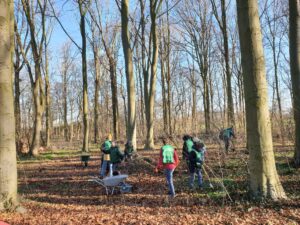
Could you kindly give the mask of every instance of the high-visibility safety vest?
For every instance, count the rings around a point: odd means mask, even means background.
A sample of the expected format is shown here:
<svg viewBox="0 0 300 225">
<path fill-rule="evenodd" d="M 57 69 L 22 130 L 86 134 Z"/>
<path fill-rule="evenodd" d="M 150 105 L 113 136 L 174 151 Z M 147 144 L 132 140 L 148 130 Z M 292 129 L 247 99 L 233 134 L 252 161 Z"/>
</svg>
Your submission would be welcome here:
<svg viewBox="0 0 300 225">
<path fill-rule="evenodd" d="M 201 168 L 203 161 L 202 163 L 203 159 L 203 153 L 195 150 L 196 149 L 192 149 L 192 151 L 194 151 L 196 155 L 196 160 L 195 165 L 197 168 Z"/>
<path fill-rule="evenodd" d="M 108 150 L 110 149 L 112 144 L 111 141 L 107 140 L 104 142 L 105 149 Z"/>
<path fill-rule="evenodd" d="M 202 152 L 197 151 L 194 149 L 191 150 L 194 151 L 196 155 L 196 162 L 201 162 L 203 158 L 202 153 Z"/>
<path fill-rule="evenodd" d="M 191 139 L 187 139 L 189 140 L 186 140 L 186 144 L 188 152 L 189 154 L 192 150 L 192 148 L 194 144 L 192 140 Z"/>
<path fill-rule="evenodd" d="M 162 151 L 163 163 L 164 164 L 174 163 L 174 148 L 170 145 L 166 145 L 162 147 Z"/>
</svg>

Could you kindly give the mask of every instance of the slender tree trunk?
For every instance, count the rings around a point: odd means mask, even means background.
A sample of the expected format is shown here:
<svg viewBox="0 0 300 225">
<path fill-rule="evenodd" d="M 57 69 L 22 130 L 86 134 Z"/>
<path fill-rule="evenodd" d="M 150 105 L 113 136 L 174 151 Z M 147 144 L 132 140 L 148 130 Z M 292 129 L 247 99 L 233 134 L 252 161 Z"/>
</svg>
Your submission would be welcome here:
<svg viewBox="0 0 300 225">
<path fill-rule="evenodd" d="M 128 124 L 127 131 L 128 129 L 127 135 L 128 133 L 127 140 L 133 141 L 132 142 L 135 149 L 136 147 L 136 120 L 135 97 L 135 83 L 133 71 L 132 55 L 132 51 L 130 45 L 130 40 L 128 26 L 129 15 L 128 8 L 128 0 L 122 0 L 121 6 L 121 10 L 122 32 L 122 40 L 124 56 L 125 64 L 126 78 L 128 103 L 127 101 L 128 107 Z"/>
<path fill-rule="evenodd" d="M 0 1 L 0 32 L 1 36 L 0 47 L 0 117 L 0 169 L 0 211 L 5 210 L 14 210 L 18 203 L 17 196 L 17 168 L 16 155 L 15 132 L 14 102 L 12 77 L 13 75 L 13 62 L 14 40 L 14 3 L 10 0 Z"/>
<path fill-rule="evenodd" d="M 64 65 L 63 78 L 63 110 L 64 128 L 64 135 L 65 141 L 68 141 L 69 137 L 68 130 L 68 122 L 67 118 L 68 112 L 68 107 L 67 100 L 68 92 L 67 85 L 68 87 L 67 80 L 67 65 Z"/>
<path fill-rule="evenodd" d="M 46 70 L 45 81 L 45 93 L 46 101 L 45 105 L 46 127 L 46 147 L 50 146 L 51 139 L 50 134 L 51 136 L 51 114 L 50 110 L 51 108 L 51 103 L 50 98 L 51 100 L 50 93 L 50 84 L 49 77 L 48 60 L 48 56 L 46 51 L 45 53 L 46 60 L 45 67 L 46 65 L 45 72 Z"/>
<path fill-rule="evenodd" d="M 157 35 L 156 24 L 156 1 L 154 0 L 150 0 L 150 6 L 151 26 L 152 48 L 152 60 L 150 68 L 151 72 L 150 83 L 149 92 L 147 102 L 145 102 L 147 105 L 146 111 L 147 119 L 147 134 L 145 146 L 145 149 L 153 149 L 155 148 L 154 143 L 154 107 L 155 101 L 156 85 L 157 71 L 158 49 Z"/>
<path fill-rule="evenodd" d="M 99 120 L 99 100 L 100 82 L 100 69 L 98 51 L 96 44 L 93 49 L 94 57 L 95 75 L 95 84 L 94 103 L 94 143 L 97 143 L 97 141 L 99 137 L 99 126 L 98 128 Z"/>
<path fill-rule="evenodd" d="M 50 102 L 51 97 L 50 96 L 50 90 L 49 71 L 49 67 L 48 48 L 47 37 L 46 33 L 46 29 L 43 29 L 43 38 L 45 39 L 44 44 L 44 51 L 45 69 L 45 108 L 46 126 L 46 137 L 45 144 L 47 148 L 50 144 L 50 132 L 51 126 L 50 122 L 51 118 L 50 109 L 51 109 Z"/>
<path fill-rule="evenodd" d="M 275 160 L 274 156 L 268 105 L 268 99 L 264 57 L 257 1 L 249 0 L 237 0 L 237 8 L 239 32 L 242 57 L 242 63 L 244 79 L 244 85 L 246 104 L 247 142 L 250 154 L 249 164 L 250 176 L 250 192 L 252 197 L 260 199 L 263 198 L 269 198 L 273 199 L 286 198 L 286 196 L 279 179 L 275 165 Z"/>
<path fill-rule="evenodd" d="M 33 95 L 34 105 L 35 106 L 34 113 L 34 122 L 33 135 L 31 144 L 30 149 L 30 154 L 36 157 L 39 153 L 40 144 L 40 134 L 42 127 L 42 115 L 44 111 L 45 105 L 45 97 L 41 69 L 42 55 L 41 55 L 45 39 L 44 35 L 40 42 L 37 42 L 36 38 L 35 23 L 34 18 L 31 13 L 32 8 L 29 2 L 30 1 L 22 0 L 22 4 L 30 30 L 30 34 L 31 42 L 30 40 L 32 54 L 33 54 L 35 74 L 35 79 L 29 71 L 31 83 Z M 44 34 L 45 30 L 45 21 L 46 1 L 43 6 L 39 4 L 39 9 L 41 12 L 41 26 Z"/>
<path fill-rule="evenodd" d="M 142 130 L 141 134 L 143 135 L 145 130 L 145 117 L 144 119 L 145 112 L 144 101 L 143 86 L 142 77 L 142 73 L 139 73 L 138 80 L 140 88 L 140 107 L 141 123 L 141 130 Z"/>
<path fill-rule="evenodd" d="M 226 4 L 226 0 L 221 0 L 222 20 L 223 27 L 222 28 L 223 37 L 224 53 L 225 64 L 226 72 L 226 80 L 227 86 L 226 84 L 227 90 L 227 119 L 228 125 L 233 126 L 234 126 L 235 123 L 234 116 L 233 97 L 232 97 L 231 72 L 229 64 L 229 51 L 228 42 L 227 25 L 227 21 Z"/>
<path fill-rule="evenodd" d="M 42 120 L 42 116 L 44 109 L 44 97 L 40 90 L 40 86 L 41 84 L 40 80 L 42 79 L 41 76 L 40 65 L 36 63 L 35 68 L 35 74 L 39 74 L 39 78 L 35 81 L 33 90 L 34 106 L 34 115 L 35 113 L 34 120 L 34 124 L 32 140 L 30 148 L 30 154 L 33 156 L 38 156 L 39 154 L 39 149 L 41 145 L 41 140 Z"/>
<path fill-rule="evenodd" d="M 274 69 L 275 83 L 276 97 L 278 106 L 279 116 L 280 133 L 282 142 L 283 145 L 284 143 L 284 132 L 283 117 L 282 112 L 281 99 L 279 89 L 278 69 L 278 64 L 277 66 L 276 59 L 274 58 L 273 57 L 274 61 Z M 275 54 L 275 52 L 272 53 Z M 275 55 L 274 56 L 275 58 Z"/>
<path fill-rule="evenodd" d="M 112 101 L 113 119 L 113 127 L 114 139 L 116 139 L 117 140 L 119 136 L 119 119 L 118 100 L 117 82 L 116 73 L 116 63 L 114 59 L 110 56 L 109 59 L 110 75 L 111 85 Z"/>
<path fill-rule="evenodd" d="M 161 56 L 160 54 L 161 66 L 161 82 L 162 94 L 163 112 L 163 126 L 164 132 L 167 132 L 168 128 L 168 123 L 167 106 L 166 94 L 165 81 L 164 60 L 163 52 L 164 53 L 163 49 L 165 49 L 162 46 L 163 46 L 163 42 L 162 38 L 160 38 L 161 42 L 161 51 L 160 50 Z"/>
<path fill-rule="evenodd" d="M 16 69 L 15 67 L 15 77 L 14 81 L 15 85 L 15 95 L 14 99 L 15 109 L 14 107 L 15 113 L 16 131 L 15 135 L 16 137 L 16 147 L 17 151 L 20 151 L 20 146 L 19 146 L 21 135 L 21 118 L 20 101 L 20 72 L 17 67 Z M 17 58 L 17 55 L 16 56 Z"/>
<path fill-rule="evenodd" d="M 171 80 L 170 57 L 171 53 L 170 46 L 170 31 L 169 12 L 169 8 L 168 1 L 166 1 L 167 19 L 167 47 L 166 55 L 167 63 L 167 77 L 166 75 L 167 81 L 167 101 L 168 117 L 167 115 L 168 121 L 168 132 L 171 136 L 172 134 L 172 126 L 171 107 Z"/>
<path fill-rule="evenodd" d="M 88 152 L 89 150 L 89 145 L 88 147 L 89 139 L 89 129 L 88 108 L 88 91 L 87 70 L 86 49 L 86 39 L 85 22 L 85 18 L 86 10 L 84 10 L 81 1 L 79 0 L 78 3 L 79 3 L 80 17 L 80 29 L 82 40 L 82 48 L 81 52 L 82 60 L 82 66 L 83 86 L 83 117 L 84 133 L 83 146 L 82 151 L 84 152 Z"/>
<path fill-rule="evenodd" d="M 71 102 L 70 109 L 70 122 L 71 120 L 70 125 L 69 140 L 70 144 L 71 143 L 73 142 L 74 130 L 73 114 L 73 106 Z"/>
<path fill-rule="evenodd" d="M 203 95 L 203 99 L 205 122 L 205 133 L 208 134 L 210 133 L 210 106 L 209 89 L 209 85 L 207 77 L 207 72 L 206 70 L 206 75 L 202 75 L 206 77 L 203 80 L 203 88 L 204 86 Z"/>
<path fill-rule="evenodd" d="M 289 21 L 290 35 L 289 33 L 290 45 L 290 59 L 291 75 L 292 81 L 293 99 L 295 127 L 295 143 L 294 158 L 294 162 L 296 167 L 300 167 L 300 4 L 299 0 L 289 0 L 289 10 L 290 16 Z"/>
</svg>

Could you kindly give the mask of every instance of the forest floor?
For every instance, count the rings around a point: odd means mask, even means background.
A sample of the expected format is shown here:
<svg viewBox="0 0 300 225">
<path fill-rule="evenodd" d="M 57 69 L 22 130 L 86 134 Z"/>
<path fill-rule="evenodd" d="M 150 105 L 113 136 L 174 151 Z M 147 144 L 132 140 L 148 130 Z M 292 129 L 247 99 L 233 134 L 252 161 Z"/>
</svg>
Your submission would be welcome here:
<svg viewBox="0 0 300 225">
<path fill-rule="evenodd" d="M 208 151 L 204 176 L 204 189 L 191 191 L 188 187 L 188 177 L 185 162 L 181 161 L 180 165 L 174 174 L 174 182 L 177 195 L 175 199 L 169 199 L 167 195 L 167 189 L 163 172 L 157 174 L 153 172 L 154 167 L 158 158 L 158 150 L 152 151 L 140 151 L 133 161 L 123 163 L 120 169 L 123 173 L 130 174 L 126 182 L 134 186 L 132 193 L 107 196 L 104 188 L 93 182 L 88 181 L 91 177 L 99 174 L 100 154 L 94 147 L 88 167 L 84 168 L 80 160 L 80 150 L 60 149 L 42 152 L 39 158 L 35 159 L 29 158 L 20 159 L 18 163 L 19 191 L 23 205 L 27 210 L 26 214 L 14 213 L 0 213 L 0 221 L 4 221 L 10 224 L 30 225 L 65 224 L 300 224 L 300 173 L 289 165 L 288 161 L 292 156 L 292 146 L 276 146 L 275 151 L 277 168 L 284 188 L 289 199 L 284 201 L 256 203 L 247 200 L 247 161 L 249 156 L 243 148 L 237 148 L 235 152 L 231 152 L 223 161 L 224 155 L 220 153 L 220 147 L 207 144 Z"/>
</svg>

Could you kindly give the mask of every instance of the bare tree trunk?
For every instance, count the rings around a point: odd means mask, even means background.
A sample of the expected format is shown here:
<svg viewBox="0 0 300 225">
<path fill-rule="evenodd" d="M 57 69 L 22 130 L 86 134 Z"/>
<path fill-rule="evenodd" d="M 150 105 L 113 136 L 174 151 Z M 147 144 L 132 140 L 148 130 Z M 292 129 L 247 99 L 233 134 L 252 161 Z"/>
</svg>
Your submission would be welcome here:
<svg viewBox="0 0 300 225">
<path fill-rule="evenodd" d="M 155 149 L 154 142 L 154 109 L 155 98 L 156 88 L 157 69 L 158 51 L 158 45 L 157 36 L 156 23 L 157 9 L 158 0 L 150 0 L 150 8 L 151 26 L 152 48 L 152 59 L 150 68 L 151 72 L 150 83 L 147 101 L 145 101 L 146 107 L 147 130 L 147 134 L 146 138 L 145 149 Z"/>
<path fill-rule="evenodd" d="M 49 77 L 48 60 L 48 56 L 46 51 L 45 54 L 46 59 L 45 68 L 46 73 L 45 78 L 45 89 L 46 101 L 45 105 L 46 127 L 46 146 L 47 148 L 50 144 L 51 140 L 50 134 L 51 136 L 51 113 L 50 111 L 51 107 L 51 103 L 50 98 L 51 100 L 50 93 L 50 84 Z"/>
<path fill-rule="evenodd" d="M 20 100 L 20 69 L 20 55 L 18 52 L 17 47 L 16 45 L 15 54 L 16 61 L 15 64 L 14 83 L 15 95 L 14 99 L 15 109 L 14 107 L 15 113 L 16 131 L 15 136 L 16 134 L 16 148 L 18 152 L 20 150 L 19 141 L 20 143 L 21 133 L 21 119 Z"/>
<path fill-rule="evenodd" d="M 224 50 L 225 66 L 226 70 L 227 96 L 227 111 L 228 121 L 228 125 L 232 125 L 231 126 L 235 124 L 234 115 L 233 99 L 232 94 L 231 76 L 231 72 L 229 64 L 229 51 L 228 42 L 227 25 L 227 21 L 226 16 L 227 18 L 226 8 L 226 4 L 225 6 L 226 1 L 225 0 L 221 0 L 222 20 L 223 26 L 222 30 L 223 36 Z"/>
<path fill-rule="evenodd" d="M 117 141 L 119 134 L 119 119 L 118 100 L 118 94 L 117 87 L 116 68 L 116 63 L 114 59 L 110 56 L 109 59 L 110 74 L 111 86 L 112 101 L 113 117 L 113 127 L 114 139 L 116 139 Z"/>
<path fill-rule="evenodd" d="M 37 41 L 34 18 L 32 15 L 32 8 L 28 0 L 21 0 L 22 4 L 30 30 L 30 34 L 31 42 L 30 40 L 32 54 L 33 54 L 35 74 L 35 79 L 30 72 L 29 72 L 33 94 L 35 116 L 34 121 L 33 135 L 31 144 L 30 149 L 30 154 L 36 157 L 39 153 L 39 149 L 41 144 L 40 141 L 40 134 L 42 127 L 42 115 L 44 111 L 45 103 L 45 98 L 43 82 L 41 70 L 42 55 L 43 45 L 45 40 L 45 36 L 43 35 L 40 41 Z M 39 0 L 38 2 L 38 6 L 41 13 L 41 25 L 44 35 L 45 29 L 45 21 L 46 1 L 43 6 Z"/>
<path fill-rule="evenodd" d="M 14 2 L 9 0 L 0 1 L 0 16 L 1 20 L 0 25 L 0 32 L 1 36 L 0 47 L 0 117 L 0 169 L 0 211 L 5 210 L 14 210 L 18 203 L 17 196 L 17 169 L 16 154 L 15 131 L 14 102 L 12 77 L 13 75 L 13 62 L 14 40 Z"/>
<path fill-rule="evenodd" d="M 70 143 L 74 142 L 73 141 L 74 129 L 73 114 L 73 106 L 71 103 L 70 108 L 70 122 L 71 120 L 70 125 L 69 140 Z"/>
<path fill-rule="evenodd" d="M 99 120 L 99 100 L 100 82 L 100 65 L 99 58 L 98 47 L 94 42 L 93 50 L 94 58 L 95 76 L 95 83 L 94 102 L 94 143 L 97 143 L 97 141 L 99 137 L 99 126 L 98 128 Z M 94 33 L 93 34 L 94 36 Z"/>
<path fill-rule="evenodd" d="M 130 45 L 130 40 L 128 26 L 129 15 L 128 10 L 128 0 L 122 0 L 121 7 L 122 32 L 122 40 L 124 56 L 125 64 L 126 78 L 128 103 L 127 101 L 128 107 L 128 124 L 127 131 L 128 129 L 127 135 L 128 133 L 127 139 L 131 141 L 132 141 L 134 148 L 136 148 L 136 120 L 135 97 L 135 84 L 133 70 L 132 55 L 132 51 Z"/>
<path fill-rule="evenodd" d="M 166 79 L 167 81 L 167 103 L 168 117 L 167 115 L 168 121 L 168 132 L 171 136 L 172 134 L 172 129 L 171 104 L 171 80 L 170 61 L 170 53 L 171 55 L 170 46 L 170 30 L 169 13 L 169 9 L 168 0 L 166 1 L 167 19 L 167 34 L 166 49 L 166 53 L 167 73 Z"/>
<path fill-rule="evenodd" d="M 165 68 L 164 61 L 164 54 L 165 54 L 163 46 L 163 40 L 164 39 L 160 38 L 161 43 L 160 44 L 160 49 L 161 71 L 161 81 L 162 95 L 163 113 L 163 126 L 164 132 L 167 132 L 168 128 L 168 122 L 167 105 L 166 93 L 165 82 L 165 75 L 164 66 Z M 163 32 L 162 30 L 161 33 Z"/>
<path fill-rule="evenodd" d="M 67 85 L 68 87 L 67 80 L 67 67 L 66 63 L 65 65 L 66 61 L 63 66 L 64 68 L 63 75 L 62 73 L 63 79 L 63 111 L 64 129 L 64 135 L 65 141 L 68 141 L 69 137 L 68 132 L 68 122 L 67 118 L 68 112 L 68 107 L 67 100 L 68 92 Z"/>
<path fill-rule="evenodd" d="M 143 135 L 145 130 L 145 117 L 144 119 L 145 111 L 144 101 L 143 86 L 142 77 L 142 73 L 139 73 L 138 76 L 138 80 L 140 88 L 140 108 L 141 112 L 140 110 L 141 118 L 141 130 L 142 130 L 141 134 Z"/>
<path fill-rule="evenodd" d="M 229 125 L 233 125 L 235 124 L 234 115 L 234 110 L 232 93 L 231 76 L 232 78 L 229 62 L 230 61 L 229 52 L 227 26 L 227 19 L 226 4 L 226 0 L 220 0 L 221 4 L 221 18 L 219 18 L 218 11 L 215 2 L 217 0 L 210 0 L 212 4 L 214 14 L 221 30 L 223 38 L 223 47 L 224 51 L 223 53 L 225 64 L 226 84 L 227 104 L 227 123 L 229 127 Z"/>
<path fill-rule="evenodd" d="M 295 166 L 298 167 L 300 166 L 300 5 L 299 0 L 289 0 L 289 9 L 290 15 L 289 22 L 290 32 L 289 36 L 290 40 L 290 58 L 291 76 L 292 80 L 293 98 L 294 113 L 295 127 L 295 141 L 294 160 Z"/>
<path fill-rule="evenodd" d="M 204 76 L 203 74 L 203 89 L 204 87 L 203 94 L 203 99 L 205 122 L 205 133 L 208 134 L 210 133 L 210 104 L 209 89 L 209 85 L 207 75 L 208 75 L 207 73 L 207 69 L 204 69 L 204 73 L 206 73 Z"/>
<path fill-rule="evenodd" d="M 78 2 L 80 14 L 80 29 L 82 40 L 82 47 L 81 51 L 82 61 L 82 66 L 83 86 L 83 117 L 84 133 L 83 146 L 82 151 L 84 152 L 88 152 L 89 150 L 89 145 L 88 147 L 89 139 L 89 129 L 88 108 L 88 93 L 87 88 L 88 90 L 87 71 L 86 48 L 86 41 L 85 20 L 85 15 L 88 9 L 84 9 L 81 0 L 78 1 Z"/>
<path fill-rule="evenodd" d="M 47 148 L 50 144 L 50 137 L 51 127 L 50 122 L 51 118 L 50 109 L 51 109 L 50 102 L 51 97 L 50 96 L 50 90 L 49 71 L 49 67 L 48 50 L 48 46 L 46 33 L 46 29 L 43 29 L 43 38 L 45 39 L 44 44 L 44 51 L 45 69 L 45 108 L 46 126 L 46 137 L 45 144 Z"/>
<path fill-rule="evenodd" d="M 246 104 L 247 142 L 250 154 L 249 164 L 250 176 L 250 192 L 252 197 L 260 199 L 265 198 L 277 199 L 286 198 L 286 196 L 279 179 L 276 168 L 275 163 L 268 106 L 268 99 L 264 57 L 259 17 L 257 1 L 249 0 L 237 0 L 237 7 L 238 21 L 242 58 L 242 64 L 244 76 L 244 85 Z"/>
</svg>

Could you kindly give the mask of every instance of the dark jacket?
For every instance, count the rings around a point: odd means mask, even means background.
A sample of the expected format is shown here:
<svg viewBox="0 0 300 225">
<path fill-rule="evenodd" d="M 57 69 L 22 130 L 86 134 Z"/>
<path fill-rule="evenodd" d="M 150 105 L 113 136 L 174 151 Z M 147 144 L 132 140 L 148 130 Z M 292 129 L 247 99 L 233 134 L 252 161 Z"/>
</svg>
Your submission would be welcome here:
<svg viewBox="0 0 300 225">
<path fill-rule="evenodd" d="M 196 149 L 198 148 L 193 147 L 193 150 L 190 152 L 188 157 L 189 161 L 189 169 L 191 173 L 194 173 L 195 171 L 195 169 L 200 169 L 202 165 L 204 158 L 204 150 L 201 148 Z M 200 158 L 198 157 L 200 154 Z"/>
<path fill-rule="evenodd" d="M 119 163 L 123 160 L 124 156 L 121 152 L 120 153 L 119 147 L 115 146 L 117 147 L 111 147 L 110 152 L 110 162 L 114 164 L 115 163 Z"/>
<path fill-rule="evenodd" d="M 124 150 L 125 154 L 129 155 L 132 155 L 133 151 L 134 151 L 133 146 L 134 145 L 130 144 L 126 143 L 125 146 L 125 152 Z"/>
</svg>

